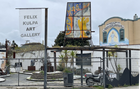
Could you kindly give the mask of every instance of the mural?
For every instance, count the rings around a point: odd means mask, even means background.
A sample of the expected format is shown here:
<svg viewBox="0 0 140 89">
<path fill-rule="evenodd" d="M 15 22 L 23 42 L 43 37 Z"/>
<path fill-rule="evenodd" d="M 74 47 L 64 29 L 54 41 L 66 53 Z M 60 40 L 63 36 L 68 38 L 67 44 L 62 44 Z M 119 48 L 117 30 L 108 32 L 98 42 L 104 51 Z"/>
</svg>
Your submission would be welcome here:
<svg viewBox="0 0 140 89">
<path fill-rule="evenodd" d="M 91 17 L 91 3 L 89 2 L 73 2 L 75 3 L 70 2 L 68 3 L 67 4 L 66 18 L 65 27 L 65 37 L 68 38 L 90 38 L 91 36 L 91 22 L 90 24 L 91 20 L 90 21 Z"/>
<path fill-rule="evenodd" d="M 3 49 L 1 53 L 0 51 L 0 58 L 3 60 L 0 60 L 0 67 L 3 71 L 5 68 L 6 64 L 6 60 L 4 60 L 6 57 L 6 49 L 4 49 L 4 51 Z"/>
<path fill-rule="evenodd" d="M 104 42 L 100 41 L 100 46 L 109 46 L 118 45 L 122 45 L 129 44 L 129 40 L 127 38 L 126 39 L 124 35 L 124 40 L 122 41 L 118 40 L 120 39 L 120 33 L 114 28 L 110 29 L 110 30 L 107 34 L 107 43 L 102 43 Z"/>
<path fill-rule="evenodd" d="M 115 29 L 111 29 L 108 34 L 107 37 L 107 41 L 110 45 L 114 45 L 118 43 L 119 41 L 119 34 L 117 30 Z"/>
</svg>

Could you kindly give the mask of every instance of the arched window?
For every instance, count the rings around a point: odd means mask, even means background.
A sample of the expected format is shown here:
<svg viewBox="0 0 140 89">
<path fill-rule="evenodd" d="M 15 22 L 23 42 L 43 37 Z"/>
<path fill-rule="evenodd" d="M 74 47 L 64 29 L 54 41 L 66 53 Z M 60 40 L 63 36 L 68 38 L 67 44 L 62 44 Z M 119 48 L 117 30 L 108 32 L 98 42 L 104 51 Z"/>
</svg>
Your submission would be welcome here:
<svg viewBox="0 0 140 89">
<path fill-rule="evenodd" d="M 105 30 L 103 33 L 103 43 L 107 43 L 107 32 Z"/>
<path fill-rule="evenodd" d="M 119 34 L 120 32 L 120 41 L 124 41 L 124 29 L 120 29 Z"/>
</svg>

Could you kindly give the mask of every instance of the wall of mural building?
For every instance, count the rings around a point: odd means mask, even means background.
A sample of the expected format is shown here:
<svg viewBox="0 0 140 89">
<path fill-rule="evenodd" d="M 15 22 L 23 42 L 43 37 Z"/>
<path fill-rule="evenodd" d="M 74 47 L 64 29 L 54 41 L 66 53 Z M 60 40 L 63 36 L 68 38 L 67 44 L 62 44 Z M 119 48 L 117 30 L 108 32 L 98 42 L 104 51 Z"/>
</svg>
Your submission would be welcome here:
<svg viewBox="0 0 140 89">
<path fill-rule="evenodd" d="M 124 19 L 120 17 L 112 17 L 106 20 L 103 24 L 99 25 L 99 35 L 100 39 L 99 37 L 100 46 L 107 46 L 122 45 L 140 44 L 140 24 L 139 26 L 140 22 L 140 18 L 137 18 L 139 17 L 135 14 L 135 15 L 133 20 L 129 19 Z"/>
</svg>

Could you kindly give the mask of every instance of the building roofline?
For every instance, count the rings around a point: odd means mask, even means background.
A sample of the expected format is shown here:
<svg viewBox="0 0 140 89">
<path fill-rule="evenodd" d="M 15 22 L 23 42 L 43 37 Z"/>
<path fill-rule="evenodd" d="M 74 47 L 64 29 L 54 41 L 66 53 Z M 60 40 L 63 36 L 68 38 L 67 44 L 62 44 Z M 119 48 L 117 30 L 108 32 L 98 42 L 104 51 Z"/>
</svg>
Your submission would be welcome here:
<svg viewBox="0 0 140 89">
<path fill-rule="evenodd" d="M 105 22 L 100 25 L 99 26 L 99 27 L 103 25 L 109 20 L 115 18 L 121 19 L 123 21 L 136 21 L 140 19 L 140 18 L 134 19 L 136 20 L 128 19 L 124 19 L 121 17 L 119 17 L 115 16 L 117 17 L 113 17 L 106 19 L 108 20 L 103 21 Z"/>
</svg>

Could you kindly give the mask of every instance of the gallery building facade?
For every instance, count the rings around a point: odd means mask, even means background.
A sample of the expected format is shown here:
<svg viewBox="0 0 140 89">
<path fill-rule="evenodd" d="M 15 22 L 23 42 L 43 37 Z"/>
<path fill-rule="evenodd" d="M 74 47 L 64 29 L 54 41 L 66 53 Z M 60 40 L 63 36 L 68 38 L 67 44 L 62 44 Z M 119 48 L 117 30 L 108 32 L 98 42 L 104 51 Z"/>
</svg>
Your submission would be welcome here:
<svg viewBox="0 0 140 89">
<path fill-rule="evenodd" d="M 135 45 L 140 44 L 140 18 L 138 18 L 138 17 L 135 13 L 134 18 L 133 20 L 129 19 L 124 19 L 120 17 L 112 17 L 106 20 L 103 24 L 99 25 L 99 41 L 100 46 L 105 46 L 120 45 Z"/>
</svg>

